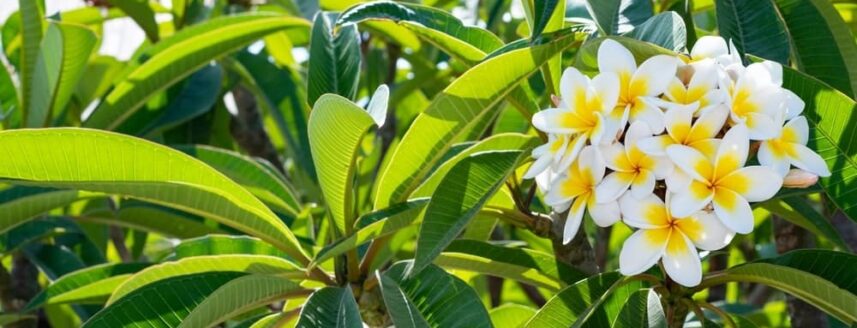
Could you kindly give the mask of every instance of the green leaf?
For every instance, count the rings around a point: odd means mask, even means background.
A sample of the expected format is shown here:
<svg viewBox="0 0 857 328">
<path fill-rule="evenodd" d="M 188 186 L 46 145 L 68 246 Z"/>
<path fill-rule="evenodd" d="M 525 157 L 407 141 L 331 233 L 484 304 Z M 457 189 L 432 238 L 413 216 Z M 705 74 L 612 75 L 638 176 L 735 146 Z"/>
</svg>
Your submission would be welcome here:
<svg viewBox="0 0 857 328">
<path fill-rule="evenodd" d="M 21 106 L 19 110 L 30 108 L 29 101 L 31 97 L 34 72 L 39 57 L 38 55 L 44 33 L 45 16 L 44 18 L 44 0 L 19 0 L 19 20 L 21 27 L 22 45 L 20 49 L 20 61 L 18 69 L 20 76 L 20 83 L 22 91 L 20 97 Z M 9 46 L 4 41 L 4 48 Z"/>
<path fill-rule="evenodd" d="M 643 23 L 653 15 L 653 7 L 651 1 L 617 0 L 588 0 L 587 5 L 590 15 L 594 20 L 602 36 L 613 35 L 630 31 L 633 27 Z"/>
<path fill-rule="evenodd" d="M 334 287 L 325 287 L 313 293 L 306 302 L 303 307 L 300 314 L 300 318 L 296 326 L 302 328 L 318 327 L 355 328 L 363 327 L 362 319 L 360 315 L 360 311 L 350 288 Z"/>
<path fill-rule="evenodd" d="M 143 287 L 101 310 L 83 324 L 83 328 L 105 328 L 122 327 L 130 323 L 134 323 L 139 327 L 166 328 L 177 327 L 190 312 L 207 297 L 221 286 L 232 280 L 248 274 L 241 272 L 205 272 L 201 273 L 172 277 Z"/>
<path fill-rule="evenodd" d="M 851 265 L 841 265 L 845 263 L 857 263 L 857 255 L 849 253 L 825 250 L 813 249 L 808 249 L 804 250 L 797 250 L 789 252 L 783 255 L 760 261 L 762 262 L 785 266 L 813 274 L 828 281 L 845 290 L 853 294 L 857 295 L 857 280 L 853 279 L 857 274 L 857 266 Z"/>
<path fill-rule="evenodd" d="M 782 218 L 807 230 L 818 236 L 823 236 L 832 242 L 838 247 L 843 250 L 849 250 L 849 248 L 836 229 L 827 219 L 812 206 L 805 197 L 788 197 L 781 200 L 783 201 L 771 201 L 763 203 L 762 207 L 776 214 Z"/>
<path fill-rule="evenodd" d="M 384 302 L 395 326 L 400 328 L 419 327 L 491 327 L 491 322 L 488 314 L 475 291 L 463 281 L 458 278 L 447 273 L 434 265 L 430 265 L 414 276 L 409 276 L 408 271 L 413 262 L 409 261 L 403 261 L 395 264 L 383 273 L 377 273 Z"/>
<path fill-rule="evenodd" d="M 16 314 L 6 313 L 0 313 L 0 326 L 5 326 L 19 321 L 32 319 L 36 319 L 36 317 L 31 315 Z"/>
<path fill-rule="evenodd" d="M 249 192 L 223 175 L 201 162 L 181 152 L 144 140 L 108 132 L 73 128 L 57 128 L 37 130 L 9 130 L 0 132 L 0 148 L 5 159 L 0 164 L 0 178 L 14 180 L 15 183 L 49 187 L 71 188 L 116 194 L 140 199 L 208 217 L 274 244 L 303 263 L 307 257 L 297 240 L 285 224 L 269 209 Z"/>
<path fill-rule="evenodd" d="M 549 59 L 575 43 L 575 33 L 569 29 L 552 34 L 543 44 L 507 52 L 487 60 L 464 73 L 435 98 L 426 110 L 420 114 L 405 135 L 393 154 L 379 181 L 379 188 L 376 194 L 375 209 L 386 207 L 390 204 L 403 201 L 419 184 L 453 144 L 460 141 L 472 127 L 491 116 L 489 111 L 496 110 L 496 105 L 510 92 Z"/>
<path fill-rule="evenodd" d="M 233 151 L 204 145 L 196 145 L 194 146 L 180 146 L 176 148 L 204 162 L 222 173 L 245 188 L 262 201 L 276 211 L 296 217 L 300 211 L 301 206 L 292 186 L 275 174 L 267 169 L 255 159 Z"/>
<path fill-rule="evenodd" d="M 650 289 L 642 289 L 632 294 L 627 300 L 612 326 L 614 328 L 643 328 L 666 327 L 666 319 L 660 298 L 657 293 Z"/>
<path fill-rule="evenodd" d="M 293 263 L 285 259 L 271 256 L 259 255 L 213 255 L 211 256 L 200 256 L 184 258 L 176 261 L 152 266 L 134 275 L 118 287 L 111 296 L 108 305 L 112 304 L 144 286 L 175 277 L 208 272 L 239 272 L 259 274 L 274 274 L 284 277 L 293 277 L 300 278 L 305 276 L 304 272 Z"/>
<path fill-rule="evenodd" d="M 385 236 L 407 227 L 414 223 L 421 215 L 430 199 L 427 198 L 416 198 L 404 203 L 397 204 L 384 209 L 367 214 L 358 219 L 355 225 L 356 231 L 351 235 L 341 240 L 327 246 L 317 253 L 312 265 L 316 265 L 357 247 L 362 244 L 380 237 Z"/>
<path fill-rule="evenodd" d="M 310 115 L 308 130 L 311 150 L 319 181 L 327 206 L 333 219 L 334 225 L 340 235 L 346 235 L 350 234 L 354 220 L 354 175 L 359 146 L 364 136 L 375 123 L 369 113 L 342 97 L 335 95 L 323 95 L 316 103 Z"/>
<path fill-rule="evenodd" d="M 211 327 L 242 313 L 289 297 L 302 294 L 306 291 L 298 284 L 286 278 L 266 275 L 247 275 L 230 281 L 217 289 L 196 306 L 184 319 L 179 327 Z"/>
<path fill-rule="evenodd" d="M 142 29 L 150 41 L 155 42 L 159 41 L 159 29 L 158 24 L 155 19 L 155 13 L 149 3 L 149 0 L 109 0 L 110 4 L 116 6 L 133 19 Z"/>
<path fill-rule="evenodd" d="M 474 240 L 455 240 L 434 260 L 435 264 L 443 268 L 470 271 L 506 278 L 531 284 L 538 287 L 557 290 L 569 284 L 587 278 L 584 274 L 558 261 L 550 254 L 527 249 L 505 247 Z"/>
<path fill-rule="evenodd" d="M 253 13 L 219 17 L 183 30 L 157 43 L 150 51 L 151 57 L 128 74 L 125 80 L 115 86 L 84 123 L 84 127 L 114 129 L 120 125 L 156 94 L 191 74 L 211 61 L 242 47 L 268 34 L 288 29 L 307 26 L 307 22 L 302 19 L 267 13 Z"/>
<path fill-rule="evenodd" d="M 582 280 L 564 289 L 548 301 L 526 325 L 526 327 L 567 327 L 571 326 L 578 327 L 584 326 L 603 327 L 610 327 L 630 295 L 642 288 L 642 283 L 638 281 L 630 281 L 622 276 L 617 272 L 609 272 Z"/>
<path fill-rule="evenodd" d="M 647 42 L 633 39 L 628 37 L 619 36 L 617 37 L 608 37 L 620 43 L 625 47 L 633 54 L 638 65 L 650 57 L 657 55 L 666 55 L 675 56 L 675 52 Z M 605 38 L 598 38 L 584 43 L 579 50 L 575 59 L 574 66 L 584 72 L 598 72 L 597 57 L 597 53 L 598 49 Z"/>
<path fill-rule="evenodd" d="M 820 179 L 819 184 L 838 208 L 853 220 L 857 222 L 857 162 L 857 134 L 852 133 L 856 128 L 857 120 L 854 116 L 857 106 L 854 100 L 820 81 L 789 68 L 783 67 L 783 87 L 792 91 L 807 104 L 803 113 L 810 126 L 810 136 L 808 146 L 819 154 L 826 162 L 832 173 L 830 177 Z"/>
<path fill-rule="evenodd" d="M 77 234 L 82 233 L 77 224 L 69 218 L 45 216 L 38 219 L 28 221 L 11 229 L 0 235 L 0 256 L 14 253 L 16 251 L 32 242 L 39 241 L 46 238 L 60 236 L 66 234 Z"/>
<path fill-rule="evenodd" d="M 820 0 L 776 0 L 775 2 L 784 20 L 790 36 L 795 62 L 798 69 L 819 79 L 841 91 L 852 98 L 857 96 L 857 44 L 851 31 L 845 23 L 831 2 Z"/>
<path fill-rule="evenodd" d="M 522 151 L 497 151 L 476 153 L 464 159 L 455 165 L 443 179 L 434 193 L 427 207 L 418 237 L 414 265 L 412 272 L 417 273 L 433 261 L 436 256 L 463 231 L 465 227 L 474 216 L 503 184 L 507 178 L 517 166 L 521 157 Z"/>
<path fill-rule="evenodd" d="M 433 171 L 429 177 L 409 196 L 409 198 L 430 197 L 435 191 L 443 179 L 456 164 L 476 153 L 481 152 L 504 150 L 519 150 L 526 153 L 531 149 L 539 144 L 540 140 L 535 136 L 512 133 L 495 134 L 463 150 L 449 159 L 443 160 L 443 164 Z"/>
<path fill-rule="evenodd" d="M 202 237 L 192 239 L 184 240 L 174 249 L 175 257 L 179 259 L 199 256 L 218 255 L 244 254 L 249 255 L 265 255 L 279 257 L 286 257 L 286 254 L 269 244 L 259 239 L 247 236 L 206 235 Z"/>
<path fill-rule="evenodd" d="M 548 24 L 548 22 L 551 18 L 560 0 L 545 0 L 543 1 L 534 1 L 534 22 L 531 33 L 531 37 L 538 37 L 542 32 Z"/>
<path fill-rule="evenodd" d="M 0 233 L 5 232 L 37 216 L 53 209 L 71 204 L 86 194 L 75 190 L 67 190 L 48 188 L 44 188 L 25 186 L 11 186 L 0 191 Z M 0 162 L 0 166 L 5 165 Z"/>
<path fill-rule="evenodd" d="M 491 309 L 489 313 L 494 328 L 515 328 L 522 327 L 526 322 L 531 317 L 536 313 L 536 310 L 530 307 L 518 304 L 508 303 L 495 308 Z"/>
<path fill-rule="evenodd" d="M 752 54 L 787 65 L 790 53 L 789 35 L 786 30 L 785 26 L 772 1 L 734 0 L 716 0 L 717 23 L 720 35 L 724 38 L 733 42 L 741 54 Z"/>
<path fill-rule="evenodd" d="M 676 12 L 669 11 L 657 15 L 647 20 L 629 32 L 622 35 L 638 40 L 645 41 L 676 52 L 686 52 L 687 36 L 687 31 L 683 20 Z"/>
<path fill-rule="evenodd" d="M 792 295 L 816 307 L 841 321 L 847 325 L 851 325 L 857 322 L 857 313 L 853 310 L 857 308 L 857 296 L 820 276 L 804 270 L 783 265 L 774 264 L 777 260 L 762 262 L 753 262 L 737 266 L 726 270 L 721 273 L 712 275 L 703 281 L 699 288 L 731 282 L 747 282 L 763 284 L 775 288 Z M 829 272 L 825 267 L 816 267 L 801 260 L 798 265 L 806 265 L 815 270 L 819 270 L 825 274 Z M 821 263 L 829 263 L 830 259 L 824 259 L 820 253 L 817 257 L 821 259 Z M 831 270 L 844 265 L 838 262 L 832 265 Z"/>
<path fill-rule="evenodd" d="M 212 234 L 233 232 L 225 227 L 209 224 L 201 217 L 163 206 L 136 201 L 128 201 L 123 203 L 121 208 L 115 213 L 111 211 L 100 211 L 86 214 L 77 218 L 79 221 L 126 227 L 142 231 L 156 233 L 178 238 L 192 238 Z"/>
<path fill-rule="evenodd" d="M 333 93 L 349 99 L 354 100 L 357 94 L 361 60 L 360 39 L 356 25 L 350 25 L 339 28 L 334 36 L 334 30 L 329 17 L 323 12 L 319 12 L 315 17 L 312 30 L 309 53 L 309 66 L 307 75 L 308 88 L 307 88 L 309 104 L 314 104 L 324 93 Z"/>
<path fill-rule="evenodd" d="M 49 285 L 31 300 L 24 310 L 29 311 L 51 304 L 84 303 L 102 304 L 108 299 L 115 288 L 135 273 L 149 266 L 147 263 L 119 263 L 117 264 L 106 264 L 89 267 L 73 272 L 63 276 Z"/>
</svg>

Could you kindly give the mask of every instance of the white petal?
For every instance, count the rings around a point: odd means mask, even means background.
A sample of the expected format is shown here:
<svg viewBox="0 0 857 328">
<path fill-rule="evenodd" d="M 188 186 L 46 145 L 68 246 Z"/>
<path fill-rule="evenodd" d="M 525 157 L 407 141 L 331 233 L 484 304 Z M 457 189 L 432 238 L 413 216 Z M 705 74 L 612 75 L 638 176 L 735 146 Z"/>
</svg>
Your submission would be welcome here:
<svg viewBox="0 0 857 328">
<path fill-rule="evenodd" d="M 702 270 L 699 256 L 694 246 L 686 236 L 675 228 L 669 238 L 668 245 L 663 255 L 663 263 L 667 274 L 671 279 L 680 284 L 687 287 L 692 287 L 698 285 L 701 280 Z"/>
<path fill-rule="evenodd" d="M 638 198 L 626 193 L 619 201 L 619 206 L 621 210 L 624 222 L 629 226 L 640 229 L 648 229 L 665 228 L 669 226 L 669 221 L 668 214 L 663 201 L 657 195 L 650 194 L 642 198 Z"/>
<path fill-rule="evenodd" d="M 771 168 L 782 177 L 785 177 L 789 170 L 791 165 L 791 160 L 785 156 L 777 156 L 772 148 L 771 144 L 767 141 L 760 144 L 757 154 L 757 158 L 760 164 Z"/>
<path fill-rule="evenodd" d="M 646 170 L 642 170 L 636 174 L 637 176 L 631 186 L 631 193 L 634 197 L 641 198 L 653 193 L 656 182 L 656 178 L 653 172 Z"/>
<path fill-rule="evenodd" d="M 664 123 L 664 114 L 658 107 L 653 105 L 649 99 L 653 98 L 637 98 L 637 101 L 642 101 L 642 108 L 630 114 L 630 123 L 639 122 L 645 122 L 653 133 L 660 133 L 664 131 L 665 124 Z"/>
<path fill-rule="evenodd" d="M 605 39 L 599 47 L 597 56 L 599 69 L 600 72 L 612 72 L 620 75 L 625 73 L 629 78 L 636 69 L 636 63 L 634 58 L 630 51 L 626 49 L 622 44 L 610 39 Z"/>
<path fill-rule="evenodd" d="M 690 54 L 693 59 L 696 60 L 707 58 L 716 58 L 716 57 L 728 54 L 728 48 L 726 42 L 722 37 L 716 36 L 704 36 L 699 38 L 693 47 Z"/>
<path fill-rule="evenodd" d="M 745 165 L 747 159 L 749 148 L 749 144 L 748 131 L 744 125 L 736 125 L 731 128 L 724 136 L 717 151 L 715 163 L 716 177 L 721 177 Z"/>
<path fill-rule="evenodd" d="M 809 135 L 808 134 L 808 124 L 806 118 L 803 116 L 799 116 L 787 122 L 783 129 L 783 134 L 790 133 L 794 138 L 794 140 L 788 140 L 786 141 L 797 143 L 803 145 L 807 144 Z"/>
<path fill-rule="evenodd" d="M 738 233 L 745 234 L 752 232 L 754 225 L 754 220 L 752 210 L 748 202 L 737 193 L 730 190 L 721 188 L 716 191 L 716 195 L 713 200 L 714 210 L 719 220 L 729 229 Z"/>
<path fill-rule="evenodd" d="M 553 181 L 552 180 L 557 175 L 549 170 L 546 170 L 536 176 L 535 179 L 536 184 L 541 192 L 544 194 L 547 194 Z"/>
<path fill-rule="evenodd" d="M 670 211 L 672 216 L 677 217 L 686 217 L 701 210 L 711 202 L 714 196 L 713 192 L 709 190 L 707 186 L 697 181 L 692 181 L 685 189 L 671 190 L 671 196 Z"/>
<path fill-rule="evenodd" d="M 532 122 L 535 127 L 540 130 L 546 132 L 551 133 L 568 134 L 576 132 L 572 129 L 562 125 L 566 116 L 571 114 L 570 110 L 554 108 L 550 108 L 538 112 L 533 115 Z"/>
<path fill-rule="evenodd" d="M 693 126 L 690 133 L 690 140 L 695 141 L 705 139 L 714 138 L 722 128 L 726 121 L 729 115 L 729 110 L 724 106 L 716 106 L 701 114 Z"/>
<path fill-rule="evenodd" d="M 600 101 L 601 107 L 599 109 L 601 113 L 606 114 L 610 113 L 616 105 L 618 100 L 620 89 L 620 82 L 619 78 L 614 72 L 602 72 L 593 78 L 590 84 L 590 88 L 587 95 L 588 99 L 597 96 Z"/>
<path fill-rule="evenodd" d="M 612 143 L 614 144 L 598 146 L 600 156 L 608 168 L 615 171 L 628 171 L 632 169 L 626 153 L 624 145 L 621 143 Z"/>
<path fill-rule="evenodd" d="M 746 113 L 746 125 L 748 128 L 748 138 L 754 140 L 767 140 L 776 137 L 781 132 L 781 126 L 776 119 L 768 115 L 760 113 Z"/>
<path fill-rule="evenodd" d="M 666 147 L 675 143 L 671 137 L 664 135 L 659 135 L 653 137 L 645 138 L 639 141 L 637 145 L 640 149 L 640 150 L 649 155 L 658 156 L 666 156 Z"/>
<path fill-rule="evenodd" d="M 805 107 L 805 102 L 800 98 L 793 92 L 787 89 L 782 89 L 782 91 L 785 96 L 786 112 L 785 119 L 790 120 L 795 117 L 796 117 L 802 113 Z"/>
<path fill-rule="evenodd" d="M 577 233 L 580 227 L 586 205 L 586 200 L 581 198 L 577 198 L 574 202 L 569 211 L 564 228 L 563 235 L 563 244 L 568 244 L 574 237 Z"/>
<path fill-rule="evenodd" d="M 591 179 L 596 183 L 600 182 L 604 177 L 606 168 L 604 163 L 596 152 L 595 148 L 593 146 L 589 146 L 582 149 L 579 155 L 579 159 L 581 168 L 586 168 L 590 174 Z"/>
<path fill-rule="evenodd" d="M 625 134 L 624 144 L 626 145 L 625 149 L 632 149 L 632 147 L 637 147 L 637 143 L 642 139 L 647 138 L 652 136 L 653 134 L 652 130 L 649 125 L 644 122 L 636 122 L 631 124 Z"/>
<path fill-rule="evenodd" d="M 368 112 L 375 122 L 378 127 L 384 126 L 387 115 L 389 95 L 390 94 L 389 89 L 386 84 L 381 84 L 372 96 L 368 104 L 367 109 Z"/>
<path fill-rule="evenodd" d="M 589 78 L 582 74 L 575 67 L 570 67 L 565 69 L 561 77 L 560 84 L 560 88 L 559 93 L 564 104 L 571 105 L 576 104 L 583 99 L 575 99 L 580 96 L 584 96 L 589 85 Z"/>
<path fill-rule="evenodd" d="M 665 181 L 668 191 L 672 192 L 676 192 L 685 190 L 690 184 L 694 180 L 682 171 L 681 169 L 676 168 L 666 177 Z"/>
<path fill-rule="evenodd" d="M 609 203 L 601 204 L 594 204 L 589 210 L 590 215 L 596 224 L 601 227 L 605 227 L 610 226 L 619 221 L 621 217 L 621 214 L 618 203 L 614 201 Z"/>
<path fill-rule="evenodd" d="M 797 153 L 797 157 L 792 158 L 792 162 L 796 167 L 815 174 L 821 177 L 829 177 L 831 173 L 828 168 L 826 162 L 816 153 L 807 147 L 799 144 L 793 144 Z"/>
<path fill-rule="evenodd" d="M 674 140 L 680 141 L 684 141 L 690 131 L 694 112 L 695 112 L 697 103 L 692 106 L 677 106 L 668 110 L 664 114 L 664 121 L 667 132 Z"/>
<path fill-rule="evenodd" d="M 656 55 L 644 61 L 636 71 L 631 80 L 631 85 L 640 84 L 645 86 L 645 94 L 638 94 L 634 96 L 656 96 L 665 92 L 672 78 L 676 75 L 677 65 L 675 57 L 663 55 Z"/>
<path fill-rule="evenodd" d="M 524 175 L 523 178 L 526 179 L 530 179 L 535 177 L 545 170 L 551 165 L 552 161 L 552 156 L 541 156 L 535 161 Z"/>
<path fill-rule="evenodd" d="M 660 180 L 665 178 L 671 174 L 674 169 L 673 163 L 666 156 L 662 156 L 648 155 L 654 164 L 652 167 L 648 168 L 652 172 L 654 173 L 655 178 Z"/>
<path fill-rule="evenodd" d="M 730 243 L 734 236 L 734 232 L 730 230 L 712 213 L 701 211 L 689 217 L 675 220 L 676 227 L 689 238 L 697 248 L 709 251 L 713 251 L 721 249 Z"/>
<path fill-rule="evenodd" d="M 577 159 L 580 152 L 585 144 L 587 138 L 583 135 L 576 135 L 574 139 L 570 141 L 571 143 L 566 149 L 566 153 L 562 157 L 557 164 L 553 169 L 558 172 L 566 170 L 575 159 Z"/>
<path fill-rule="evenodd" d="M 624 275 L 633 275 L 641 273 L 647 270 L 655 264 L 661 257 L 664 252 L 668 239 L 658 240 L 663 233 L 659 231 L 667 229 L 659 229 L 655 230 L 639 230 L 632 234 L 624 243 L 620 252 L 620 272 Z"/>
<path fill-rule="evenodd" d="M 713 167 L 706 157 L 696 149 L 682 145 L 670 145 L 666 151 L 667 155 L 672 162 L 686 174 L 692 178 L 699 181 L 707 181 L 710 179 L 713 172 Z"/>
<path fill-rule="evenodd" d="M 614 201 L 620 197 L 630 186 L 633 181 L 634 173 L 612 172 L 604 178 L 601 182 L 595 189 L 595 196 L 598 203 L 605 203 Z"/>
<path fill-rule="evenodd" d="M 780 189 L 782 185 L 782 177 L 774 170 L 766 166 L 748 166 L 735 171 L 727 175 L 720 179 L 717 184 L 719 194 L 721 187 L 726 188 L 741 195 L 741 197 L 750 202 L 758 202 L 767 200 L 774 196 Z"/>
</svg>

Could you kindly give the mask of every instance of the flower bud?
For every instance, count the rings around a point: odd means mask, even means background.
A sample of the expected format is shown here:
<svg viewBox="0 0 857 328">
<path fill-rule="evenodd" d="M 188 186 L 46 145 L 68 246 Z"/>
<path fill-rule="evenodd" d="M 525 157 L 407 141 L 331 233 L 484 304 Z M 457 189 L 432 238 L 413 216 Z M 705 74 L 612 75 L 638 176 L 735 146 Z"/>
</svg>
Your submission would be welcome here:
<svg viewBox="0 0 857 328">
<path fill-rule="evenodd" d="M 561 99 L 556 95 L 551 95 L 551 100 L 554 106 L 558 108 L 559 108 L 561 103 Z"/>
<path fill-rule="evenodd" d="M 783 187 L 788 188 L 807 188 L 815 184 L 818 180 L 818 175 L 799 169 L 791 169 L 783 179 Z"/>
</svg>

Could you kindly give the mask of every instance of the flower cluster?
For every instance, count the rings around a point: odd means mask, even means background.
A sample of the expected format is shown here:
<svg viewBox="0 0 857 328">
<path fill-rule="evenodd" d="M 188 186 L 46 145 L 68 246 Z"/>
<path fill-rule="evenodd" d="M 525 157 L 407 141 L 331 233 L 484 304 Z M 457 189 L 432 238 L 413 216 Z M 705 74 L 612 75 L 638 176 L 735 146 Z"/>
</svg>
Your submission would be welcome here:
<svg viewBox="0 0 857 328">
<path fill-rule="evenodd" d="M 620 221 L 637 230 L 625 242 L 620 254 L 620 271 L 627 275 L 642 273 L 661 260 L 667 275 L 684 286 L 695 286 L 701 281 L 702 269 L 697 249 L 711 251 L 725 247 L 736 233 L 746 234 L 753 230 L 754 222 L 750 203 L 768 200 L 780 190 L 787 175 L 830 176 L 825 162 L 806 146 L 808 135 L 807 121 L 801 114 L 805 103 L 793 93 L 782 87 L 782 66 L 766 61 L 745 66 L 734 47 L 721 38 L 708 36 L 699 39 L 689 55 L 650 57 L 638 66 L 632 54 L 618 42 L 607 39 L 599 47 L 597 56 L 599 73 L 591 78 L 570 67 L 561 76 L 559 98 L 554 99 L 554 106 L 533 116 L 533 126 L 549 135 L 549 142 L 533 150 L 534 162 L 524 177 L 534 178 L 545 196 L 543 200 L 557 212 L 568 211 L 564 231 L 564 242 L 569 242 L 579 230 L 586 211 L 598 226 L 608 226 Z M 756 153 L 759 165 L 747 165 L 752 146 Z"/>
</svg>

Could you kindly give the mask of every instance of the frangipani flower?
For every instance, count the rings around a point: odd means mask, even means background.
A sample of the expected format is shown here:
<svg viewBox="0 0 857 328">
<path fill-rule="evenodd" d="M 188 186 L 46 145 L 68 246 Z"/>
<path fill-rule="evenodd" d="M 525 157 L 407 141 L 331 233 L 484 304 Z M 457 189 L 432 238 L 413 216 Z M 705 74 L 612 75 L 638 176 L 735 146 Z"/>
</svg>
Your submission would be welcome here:
<svg viewBox="0 0 857 328">
<path fill-rule="evenodd" d="M 595 188 L 603 179 L 605 172 L 605 166 L 596 153 L 592 145 L 582 149 L 579 156 L 570 166 L 563 175 L 555 180 L 545 198 L 545 202 L 554 208 L 555 212 L 562 212 L 570 208 L 565 224 L 563 236 L 563 243 L 570 242 L 580 227 L 585 210 L 588 210 L 595 223 L 602 227 L 611 225 L 619 220 L 620 213 L 616 201 L 603 204 L 598 204 L 595 193 Z"/>
<path fill-rule="evenodd" d="M 614 136 L 618 127 L 607 122 L 606 117 L 615 106 L 619 91 L 619 79 L 613 74 L 600 74 L 591 80 L 574 68 L 567 68 L 561 78 L 560 85 L 561 101 L 560 108 L 551 108 L 536 113 L 532 118 L 534 126 L 540 130 L 550 133 L 575 135 L 571 142 L 576 145 L 588 140 L 593 144 L 598 144 L 605 135 L 609 136 L 609 141 Z"/>
<path fill-rule="evenodd" d="M 726 40 L 718 36 L 704 36 L 698 39 L 691 50 L 690 55 L 693 62 L 702 61 L 708 59 L 713 59 L 725 69 L 728 70 L 735 68 L 743 68 L 743 64 L 740 56 L 734 44 L 730 39 L 728 46 Z"/>
<path fill-rule="evenodd" d="M 618 143 L 600 147 L 602 156 L 606 164 L 612 171 L 596 188 L 596 197 L 601 203 L 615 201 L 630 188 L 631 194 L 638 198 L 643 198 L 650 194 L 654 191 L 656 180 L 664 179 L 670 172 L 673 166 L 669 159 L 664 156 L 653 156 L 642 152 L 638 146 L 638 141 L 653 135 L 647 123 L 640 121 L 632 123 L 625 135 L 624 144 Z"/>
<path fill-rule="evenodd" d="M 805 146 L 808 140 L 808 125 L 805 117 L 799 116 L 789 121 L 782 129 L 780 135 L 774 138 L 762 142 L 758 151 L 758 157 L 760 164 L 773 168 L 778 173 L 784 177 L 789 171 L 791 165 L 822 177 L 830 176 L 830 172 L 824 160 L 812 150 Z"/>
<path fill-rule="evenodd" d="M 646 60 L 638 68 L 632 53 L 619 43 L 610 39 L 605 39 L 598 49 L 598 64 L 601 74 L 608 72 L 616 74 L 619 78 L 621 88 L 616 108 L 611 114 L 611 119 L 621 121 L 620 126 L 624 126 L 626 117 L 633 123 L 639 120 L 648 123 L 653 132 L 660 133 L 663 129 L 663 114 L 661 110 L 652 104 L 649 99 L 663 94 L 676 72 L 677 65 L 680 61 L 674 57 L 663 55 L 654 56 Z"/>
<path fill-rule="evenodd" d="M 623 221 L 630 226 L 638 229 L 625 241 L 620 253 L 620 272 L 625 275 L 632 275 L 644 272 L 662 258 L 666 274 L 679 284 L 690 287 L 698 285 L 701 280 L 702 270 L 697 248 L 710 251 L 721 249 L 731 241 L 734 234 L 709 212 L 699 211 L 685 217 L 677 217 L 669 210 L 676 201 L 673 197 L 667 196 L 668 206 L 652 193 L 643 199 L 639 199 L 625 195 L 620 200 L 620 206 L 624 217 Z"/>
<path fill-rule="evenodd" d="M 570 140 L 570 135 L 554 134 L 549 134 L 547 143 L 535 148 L 532 152 L 532 157 L 536 159 L 528 171 L 524 175 L 525 179 L 534 178 L 552 166 L 553 171 L 561 171 L 566 169 L 571 162 L 577 155 L 583 146 L 585 139 L 580 137 Z M 573 143 L 568 143 L 573 140 Z"/>
<path fill-rule="evenodd" d="M 681 145 L 670 145 L 665 152 L 678 168 L 691 179 L 688 183 L 675 183 L 669 186 L 674 198 L 670 209 L 675 217 L 685 217 L 704 209 L 711 202 L 718 218 L 731 230 L 744 234 L 752 231 L 754 222 L 752 211 L 748 202 L 759 202 L 771 198 L 782 187 L 782 177 L 772 169 L 765 166 L 752 166 L 744 167 L 748 154 L 749 148 L 748 129 L 742 125 L 735 125 L 727 132 L 720 144 L 713 161 L 694 148 Z"/>
<path fill-rule="evenodd" d="M 665 156 L 667 147 L 675 144 L 688 146 L 697 150 L 712 159 L 721 140 L 715 138 L 724 125 L 729 114 L 728 108 L 721 106 L 716 106 L 705 112 L 694 122 L 693 116 L 697 109 L 699 103 L 694 103 L 686 106 L 676 105 L 666 111 L 664 117 L 667 134 L 641 139 L 638 145 L 642 151 L 652 155 Z"/>
<path fill-rule="evenodd" d="M 669 101 L 676 104 L 689 105 L 694 103 L 698 103 L 698 112 L 703 113 L 712 108 L 721 104 L 724 100 L 726 96 L 725 91 L 718 88 L 720 81 L 718 67 L 714 61 L 709 59 L 689 65 L 685 65 L 679 68 L 679 76 L 673 77 L 664 93 L 664 98 Z"/>
<path fill-rule="evenodd" d="M 774 83 L 775 79 L 764 63 L 754 63 L 747 67 L 745 71 L 739 75 L 734 83 L 728 79 L 720 85 L 727 90 L 729 95 L 726 99 L 726 105 L 731 111 L 730 118 L 734 124 L 742 124 L 747 127 L 749 138 L 755 140 L 765 140 L 777 136 L 781 127 L 777 122 L 782 122 L 785 112 L 784 94 L 781 87 Z"/>
</svg>

